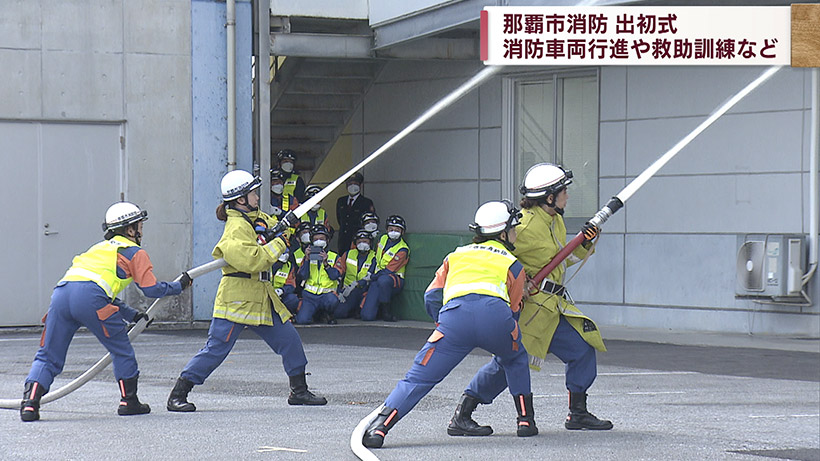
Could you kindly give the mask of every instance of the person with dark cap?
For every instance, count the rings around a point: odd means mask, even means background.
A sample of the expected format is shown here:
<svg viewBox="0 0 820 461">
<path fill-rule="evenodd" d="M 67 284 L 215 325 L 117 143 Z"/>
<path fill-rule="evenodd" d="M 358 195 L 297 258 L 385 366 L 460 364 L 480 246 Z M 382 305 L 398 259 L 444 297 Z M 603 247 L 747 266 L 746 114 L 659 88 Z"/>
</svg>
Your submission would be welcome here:
<svg viewBox="0 0 820 461">
<path fill-rule="evenodd" d="M 362 195 L 362 188 L 364 180 L 362 173 L 356 172 L 347 179 L 346 184 L 348 195 L 338 198 L 336 206 L 336 213 L 339 226 L 338 253 L 341 254 L 347 252 L 351 247 L 355 234 L 360 229 L 361 218 L 363 214 L 368 212 L 375 213 L 375 208 L 372 200 Z"/>
<path fill-rule="evenodd" d="M 299 279 L 304 280 L 304 287 L 302 293 L 302 301 L 296 315 L 296 322 L 300 324 L 311 324 L 317 316 L 329 324 L 336 324 L 333 314 L 339 302 L 336 290 L 341 271 L 338 266 L 344 263 L 338 259 L 337 254 L 326 249 L 329 236 L 329 230 L 322 224 L 315 224 L 310 231 L 311 245 L 306 249 L 304 258 L 298 272 Z"/>
<path fill-rule="evenodd" d="M 289 175 L 280 169 L 272 169 L 270 173 L 271 175 L 271 192 L 270 196 L 271 212 L 271 216 L 276 217 L 279 221 L 288 211 L 292 211 L 299 205 L 300 201 L 293 194 L 292 190 L 290 191 L 285 187 L 285 183 Z"/>
<path fill-rule="evenodd" d="M 376 251 L 377 270 L 371 279 L 369 287 L 362 303 L 361 314 L 361 320 L 372 321 L 379 317 L 383 320 L 393 322 L 397 320 L 391 310 L 390 301 L 401 292 L 404 286 L 405 269 L 408 262 L 410 249 L 403 237 L 406 231 L 406 222 L 400 215 L 390 215 L 386 221 L 386 234 L 380 238 Z"/>
<path fill-rule="evenodd" d="M 334 313 L 335 318 L 360 317 L 359 309 L 364 295 L 367 291 L 369 282 L 377 267 L 376 258 L 376 252 L 373 246 L 373 239 L 370 232 L 360 228 L 355 237 L 355 247 L 349 250 L 341 256 L 342 282 L 339 289 L 339 298 L 340 302 Z"/>
<path fill-rule="evenodd" d="M 305 199 L 305 183 L 299 174 L 295 169 L 296 161 L 296 153 L 292 150 L 288 149 L 284 149 L 277 152 L 278 169 L 284 173 L 284 191 L 289 195 L 296 197 L 299 203 L 303 203 Z"/>
</svg>

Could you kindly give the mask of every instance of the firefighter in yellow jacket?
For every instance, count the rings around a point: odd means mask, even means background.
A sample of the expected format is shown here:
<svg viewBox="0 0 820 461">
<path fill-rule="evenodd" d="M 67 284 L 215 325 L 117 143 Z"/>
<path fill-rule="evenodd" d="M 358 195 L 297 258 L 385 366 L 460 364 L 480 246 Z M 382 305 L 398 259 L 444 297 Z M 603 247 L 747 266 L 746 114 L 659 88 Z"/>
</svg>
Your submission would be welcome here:
<svg viewBox="0 0 820 461">
<path fill-rule="evenodd" d="M 583 259 L 587 254 L 599 229 L 588 222 L 583 229 L 586 240 L 569 258 L 556 267 L 525 302 L 520 317 L 522 342 L 530 357 L 530 367 L 538 371 L 547 353 L 552 353 L 566 364 L 565 379 L 569 395 L 569 413 L 565 422 L 566 429 L 608 430 L 614 427 L 610 421 L 599 419 L 586 410 L 587 390 L 597 377 L 596 350 L 606 351 L 599 331 L 594 322 L 576 308 L 562 283 L 567 266 Z M 523 216 L 517 229 L 518 235 L 513 253 L 522 264 L 528 276 L 532 277 L 545 266 L 566 244 L 566 228 L 562 217 L 568 199 L 567 186 L 571 184 L 572 172 L 557 165 L 542 163 L 529 168 L 520 190 L 523 196 L 521 203 Z M 464 393 L 484 404 L 488 404 L 507 387 L 504 371 L 492 360 L 474 378 Z"/>
<path fill-rule="evenodd" d="M 271 281 L 270 268 L 287 248 L 287 235 L 279 236 L 264 244 L 260 244 L 254 222 L 260 219 L 267 222 L 267 228 L 272 228 L 277 221 L 258 209 L 260 179 L 242 170 L 235 170 L 226 174 L 221 181 L 223 201 L 216 210 L 217 218 L 225 222 L 224 233 L 212 252 L 214 259 L 224 258 L 228 265 L 222 268 L 222 276 L 215 299 L 213 315 L 206 345 L 190 360 L 181 373 L 168 399 L 167 406 L 168 411 L 185 412 L 195 411 L 195 406 L 186 399 L 193 386 L 201 384 L 225 360 L 243 329 L 249 328 L 264 340 L 273 351 L 282 356 L 283 365 L 289 378 L 291 391 L 287 402 L 292 405 L 323 405 L 327 403 L 325 398 L 316 396 L 308 390 L 305 378 L 306 358 L 300 337 L 289 320 L 292 316 L 276 294 Z"/>
</svg>

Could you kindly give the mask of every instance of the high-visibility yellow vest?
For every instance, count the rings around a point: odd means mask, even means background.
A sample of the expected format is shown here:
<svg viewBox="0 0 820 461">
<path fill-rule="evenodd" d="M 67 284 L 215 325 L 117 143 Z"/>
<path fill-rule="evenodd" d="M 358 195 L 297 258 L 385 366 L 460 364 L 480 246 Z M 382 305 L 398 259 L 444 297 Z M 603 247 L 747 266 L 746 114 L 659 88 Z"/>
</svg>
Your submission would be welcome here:
<svg viewBox="0 0 820 461">
<path fill-rule="evenodd" d="M 359 271 L 358 266 L 358 259 L 359 253 L 358 249 L 350 249 L 347 254 L 345 276 L 343 285 L 348 286 L 353 283 L 364 278 L 372 265 L 375 264 L 375 252 L 372 250 L 368 250 L 366 259 Z"/>
<path fill-rule="evenodd" d="M 455 298 L 469 294 L 480 294 L 498 297 L 509 303 L 510 301 L 506 283 L 509 268 L 517 259 L 499 242 L 491 240 L 478 244 L 471 244 L 457 248 L 454 252 L 448 255 L 449 267 L 443 290 L 443 304 Z"/>
<path fill-rule="evenodd" d="M 384 269 L 396 255 L 400 250 L 405 249 L 409 252 L 409 247 L 403 239 L 402 237 L 399 242 L 394 245 L 385 252 L 385 248 L 389 237 L 385 234 L 380 238 L 376 254 L 376 259 L 378 263 L 377 269 L 380 270 Z M 406 265 L 396 272 L 402 279 L 404 276 Z"/>
<path fill-rule="evenodd" d="M 71 266 L 60 281 L 93 281 L 104 290 L 109 297 L 113 299 L 132 282 L 133 278 L 122 279 L 117 276 L 117 249 L 139 246 L 123 236 L 115 235 L 112 239 L 100 242 L 94 245 L 85 252 L 74 257 Z"/>
<path fill-rule="evenodd" d="M 296 185 L 299 178 L 299 174 L 291 173 L 289 177 L 285 179 L 284 184 L 284 189 L 283 196 L 293 196 L 295 192 Z M 287 208 L 282 208 L 285 209 Z"/>
<path fill-rule="evenodd" d="M 309 292 L 318 295 L 334 291 L 338 284 L 338 282 L 330 279 L 325 270 L 321 267 L 322 261 L 313 260 L 315 261 L 308 261 L 309 265 L 309 277 L 305 282 L 304 289 Z M 327 264 L 330 266 L 334 266 L 337 256 L 336 252 L 328 251 Z"/>
<path fill-rule="evenodd" d="M 312 224 L 324 224 L 326 221 L 326 211 L 322 208 L 317 209 L 316 220 L 312 220 L 310 216 L 309 217 L 310 211 L 301 216 L 301 222 L 308 222 Z"/>
<path fill-rule="evenodd" d="M 305 255 L 304 251 L 301 247 L 299 248 L 293 252 L 294 260 L 295 258 L 296 267 L 299 267 L 304 259 Z"/>
<path fill-rule="evenodd" d="M 275 273 L 272 281 L 274 288 L 282 288 L 285 284 L 287 280 L 291 267 L 291 263 L 287 262 L 280 267 Z"/>
</svg>

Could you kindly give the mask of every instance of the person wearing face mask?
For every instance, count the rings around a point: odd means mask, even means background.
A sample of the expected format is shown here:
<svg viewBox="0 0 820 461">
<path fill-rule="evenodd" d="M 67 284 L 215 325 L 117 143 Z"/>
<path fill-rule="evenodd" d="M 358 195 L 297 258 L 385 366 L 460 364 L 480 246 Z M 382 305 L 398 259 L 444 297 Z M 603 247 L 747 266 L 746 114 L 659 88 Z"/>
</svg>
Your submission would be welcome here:
<svg viewBox="0 0 820 461">
<path fill-rule="evenodd" d="M 316 204 L 306 213 L 300 218 L 302 222 L 307 222 L 312 225 L 319 224 L 325 225 L 332 234 L 333 230 L 329 225 L 329 219 L 326 210 L 321 206 L 321 202 Z M 305 202 L 322 190 L 322 188 L 317 185 L 308 185 L 305 191 Z"/>
<path fill-rule="evenodd" d="M 278 169 L 284 173 L 284 192 L 291 196 L 295 196 L 299 203 L 304 203 L 306 186 L 304 181 L 295 169 L 296 159 L 296 155 L 294 151 L 289 149 L 282 149 L 277 154 Z"/>
<path fill-rule="evenodd" d="M 317 224 L 310 229 L 311 244 L 305 251 L 305 257 L 298 272 L 299 279 L 304 280 L 304 287 L 302 293 L 302 301 L 296 316 L 296 322 L 300 324 L 311 324 L 317 316 L 322 317 L 328 324 L 336 324 L 333 314 L 339 302 L 336 292 L 343 262 L 337 258 L 337 254 L 326 249 L 329 233 L 325 225 Z"/>
<path fill-rule="evenodd" d="M 154 298 L 177 295 L 191 284 L 191 277 L 183 271 L 180 281 L 168 282 L 158 281 L 153 273 L 153 266 L 147 252 L 140 247 L 144 222 L 149 214 L 131 202 L 118 202 L 108 208 L 103 225 L 104 239 L 73 259 L 72 264 L 54 289 L 45 322 L 41 343 L 25 382 L 23 399 L 20 409 L 21 420 L 28 423 L 40 419 L 39 409 L 42 396 L 47 393 L 55 377 L 62 372 L 69 345 L 79 327 L 84 326 L 104 345 L 113 358 L 114 376 L 119 386 L 121 397 L 117 413 L 124 416 L 150 413 L 150 407 L 140 402 L 137 396 L 137 386 L 139 371 L 134 351 L 127 334 L 126 321 L 135 322 L 141 319 L 149 320 L 148 315 L 133 308 L 117 297 L 133 280 L 146 296 Z"/>
<path fill-rule="evenodd" d="M 306 358 L 300 337 L 290 320 L 292 315 L 277 295 L 271 282 L 270 269 L 287 250 L 287 235 L 279 235 L 260 245 L 255 223 L 261 219 L 269 230 L 277 223 L 276 219 L 259 210 L 259 188 L 262 179 L 242 170 L 233 170 L 224 175 L 221 182 L 222 202 L 216 209 L 216 218 L 225 223 L 223 233 L 212 252 L 214 259 L 224 259 L 228 264 L 222 268 L 222 274 L 214 303 L 213 315 L 206 344 L 185 366 L 169 396 L 166 407 L 169 412 L 193 412 L 197 408 L 186 399 L 194 385 L 201 385 L 227 357 L 242 331 L 247 328 L 259 336 L 273 351 L 281 356 L 284 369 L 289 378 L 290 390 L 288 405 L 325 405 L 327 400 L 310 392 L 306 382 Z"/>
<path fill-rule="evenodd" d="M 551 353 L 565 363 L 565 385 L 569 394 L 569 413 L 563 422 L 567 430 L 608 430 L 613 428 L 612 422 L 598 418 L 587 410 L 587 390 L 593 383 L 597 375 L 596 351 L 606 351 L 600 332 L 594 322 L 577 308 L 562 283 L 567 267 L 584 259 L 593 248 L 593 242 L 598 233 L 598 228 L 589 222 L 581 228 L 586 240 L 546 277 L 538 287 L 529 287 L 530 297 L 525 301 L 520 315 L 522 342 L 530 357 L 530 367 L 538 371 L 547 353 Z M 572 172 L 554 164 L 540 162 L 529 169 L 520 188 L 523 217 L 517 229 L 518 235 L 513 253 L 523 265 L 528 276 L 535 276 L 566 244 L 566 230 L 563 218 L 564 209 L 568 202 L 567 188 L 572 182 Z M 496 362 L 492 361 L 483 367 L 465 390 L 465 394 L 478 403 L 488 404 L 508 386 L 505 375 Z"/>
<path fill-rule="evenodd" d="M 271 215 L 275 217 L 279 220 L 289 211 L 293 210 L 299 205 L 300 201 L 290 192 L 285 187 L 285 182 L 288 174 L 278 169 L 272 169 L 270 173 L 271 175 L 271 192 L 270 196 L 271 210 Z"/>
<path fill-rule="evenodd" d="M 516 239 L 516 226 L 521 215 L 508 201 L 491 201 L 480 206 L 475 214 L 475 221 L 468 226 L 475 233 L 473 243 L 459 247 L 445 258 L 424 294 L 425 307 L 437 322 L 436 328 L 416 356 L 411 368 L 386 399 L 381 410 L 365 431 L 361 442 L 367 448 L 381 448 L 388 433 L 426 395 L 440 382 L 475 348 L 480 348 L 492 354 L 506 376 L 517 412 L 517 435 L 522 438 L 538 434 L 532 408 L 532 396 L 526 350 L 522 347 L 517 320 L 526 281 L 526 275 L 521 264 L 510 251 Z M 457 415 L 463 424 L 448 427 L 449 435 L 489 435 L 494 431 L 488 426 L 480 426 L 470 418 L 474 407 L 468 407 L 463 400 L 459 402 Z"/>
<path fill-rule="evenodd" d="M 400 215 L 390 215 L 386 221 L 386 234 L 380 238 L 376 251 L 377 271 L 372 278 L 367 292 L 362 303 L 361 320 L 371 321 L 379 317 L 386 321 L 395 322 L 396 318 L 390 310 L 390 300 L 400 293 L 404 286 L 405 267 L 409 261 L 409 247 L 403 238 L 406 228 L 405 220 Z"/>
<path fill-rule="evenodd" d="M 351 249 L 353 240 L 356 233 L 360 227 L 362 214 L 369 212 L 375 213 L 375 209 L 372 200 L 362 195 L 363 177 L 362 173 L 356 172 L 347 179 L 346 183 L 348 195 L 338 198 L 336 205 L 336 214 L 339 226 L 338 252 L 341 254 Z"/>
<path fill-rule="evenodd" d="M 379 232 L 378 228 L 379 224 L 379 217 L 375 213 L 371 212 L 367 212 L 362 215 L 362 229 L 370 233 L 373 242 L 379 242 Z"/>
<path fill-rule="evenodd" d="M 345 318 L 360 315 L 360 305 L 364 294 L 368 288 L 369 282 L 376 269 L 376 253 L 372 247 L 372 241 L 371 233 L 361 228 L 355 235 L 355 248 L 348 251 L 339 259 L 345 263 L 341 266 L 343 279 L 339 289 L 340 302 L 334 313 L 335 318 Z"/>
<path fill-rule="evenodd" d="M 298 310 L 300 299 L 296 292 L 295 259 L 289 251 L 280 255 L 276 263 L 274 263 L 271 269 L 273 276 L 272 282 L 276 293 L 290 312 L 295 315 Z"/>
</svg>

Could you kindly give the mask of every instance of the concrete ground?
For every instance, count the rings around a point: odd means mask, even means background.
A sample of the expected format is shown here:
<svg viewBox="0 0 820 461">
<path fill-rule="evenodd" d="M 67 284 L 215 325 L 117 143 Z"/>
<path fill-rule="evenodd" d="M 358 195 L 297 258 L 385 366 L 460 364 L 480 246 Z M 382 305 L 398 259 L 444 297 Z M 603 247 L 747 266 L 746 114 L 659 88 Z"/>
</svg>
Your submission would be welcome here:
<svg viewBox="0 0 820 461">
<path fill-rule="evenodd" d="M 563 429 L 567 400 L 563 379 L 563 364 L 552 356 L 532 379 L 539 436 L 523 439 L 515 437 L 515 409 L 506 392 L 492 405 L 479 407 L 474 416 L 480 423 L 493 425 L 495 435 L 478 438 L 448 437 L 446 425 L 466 382 L 490 357 L 481 350 L 469 356 L 388 434 L 384 448 L 373 452 L 383 460 L 607 459 L 630 460 L 756 460 L 775 459 L 820 460 L 820 342 L 816 339 L 773 338 L 717 334 L 692 334 L 612 328 L 603 330 L 610 351 L 599 354 L 599 376 L 590 392 L 589 407 L 597 416 L 613 420 L 615 429 L 605 432 L 576 432 Z M 299 327 L 310 363 L 308 381 L 314 391 L 329 398 L 326 407 L 290 407 L 286 402 L 288 383 L 279 359 L 254 335 L 246 331 L 227 360 L 204 385 L 196 387 L 189 398 L 199 409 L 191 414 L 168 413 L 163 405 L 180 370 L 205 342 L 206 332 L 200 329 L 167 331 L 152 327 L 134 342 L 141 371 L 139 398 L 153 407 L 151 415 L 117 417 L 118 391 L 109 368 L 76 392 L 42 407 L 40 422 L 23 424 L 15 410 L 0 410 L 0 459 L 216 459 L 355 460 L 348 444 L 354 426 L 383 400 L 407 369 L 432 328 L 428 323 L 365 324 L 347 320 L 336 326 Z M 40 337 L 36 331 L 0 330 L 0 399 L 18 398 Z M 88 333 L 78 333 L 70 348 L 64 373 L 55 381 L 55 389 L 89 368 L 105 351 Z"/>
</svg>

